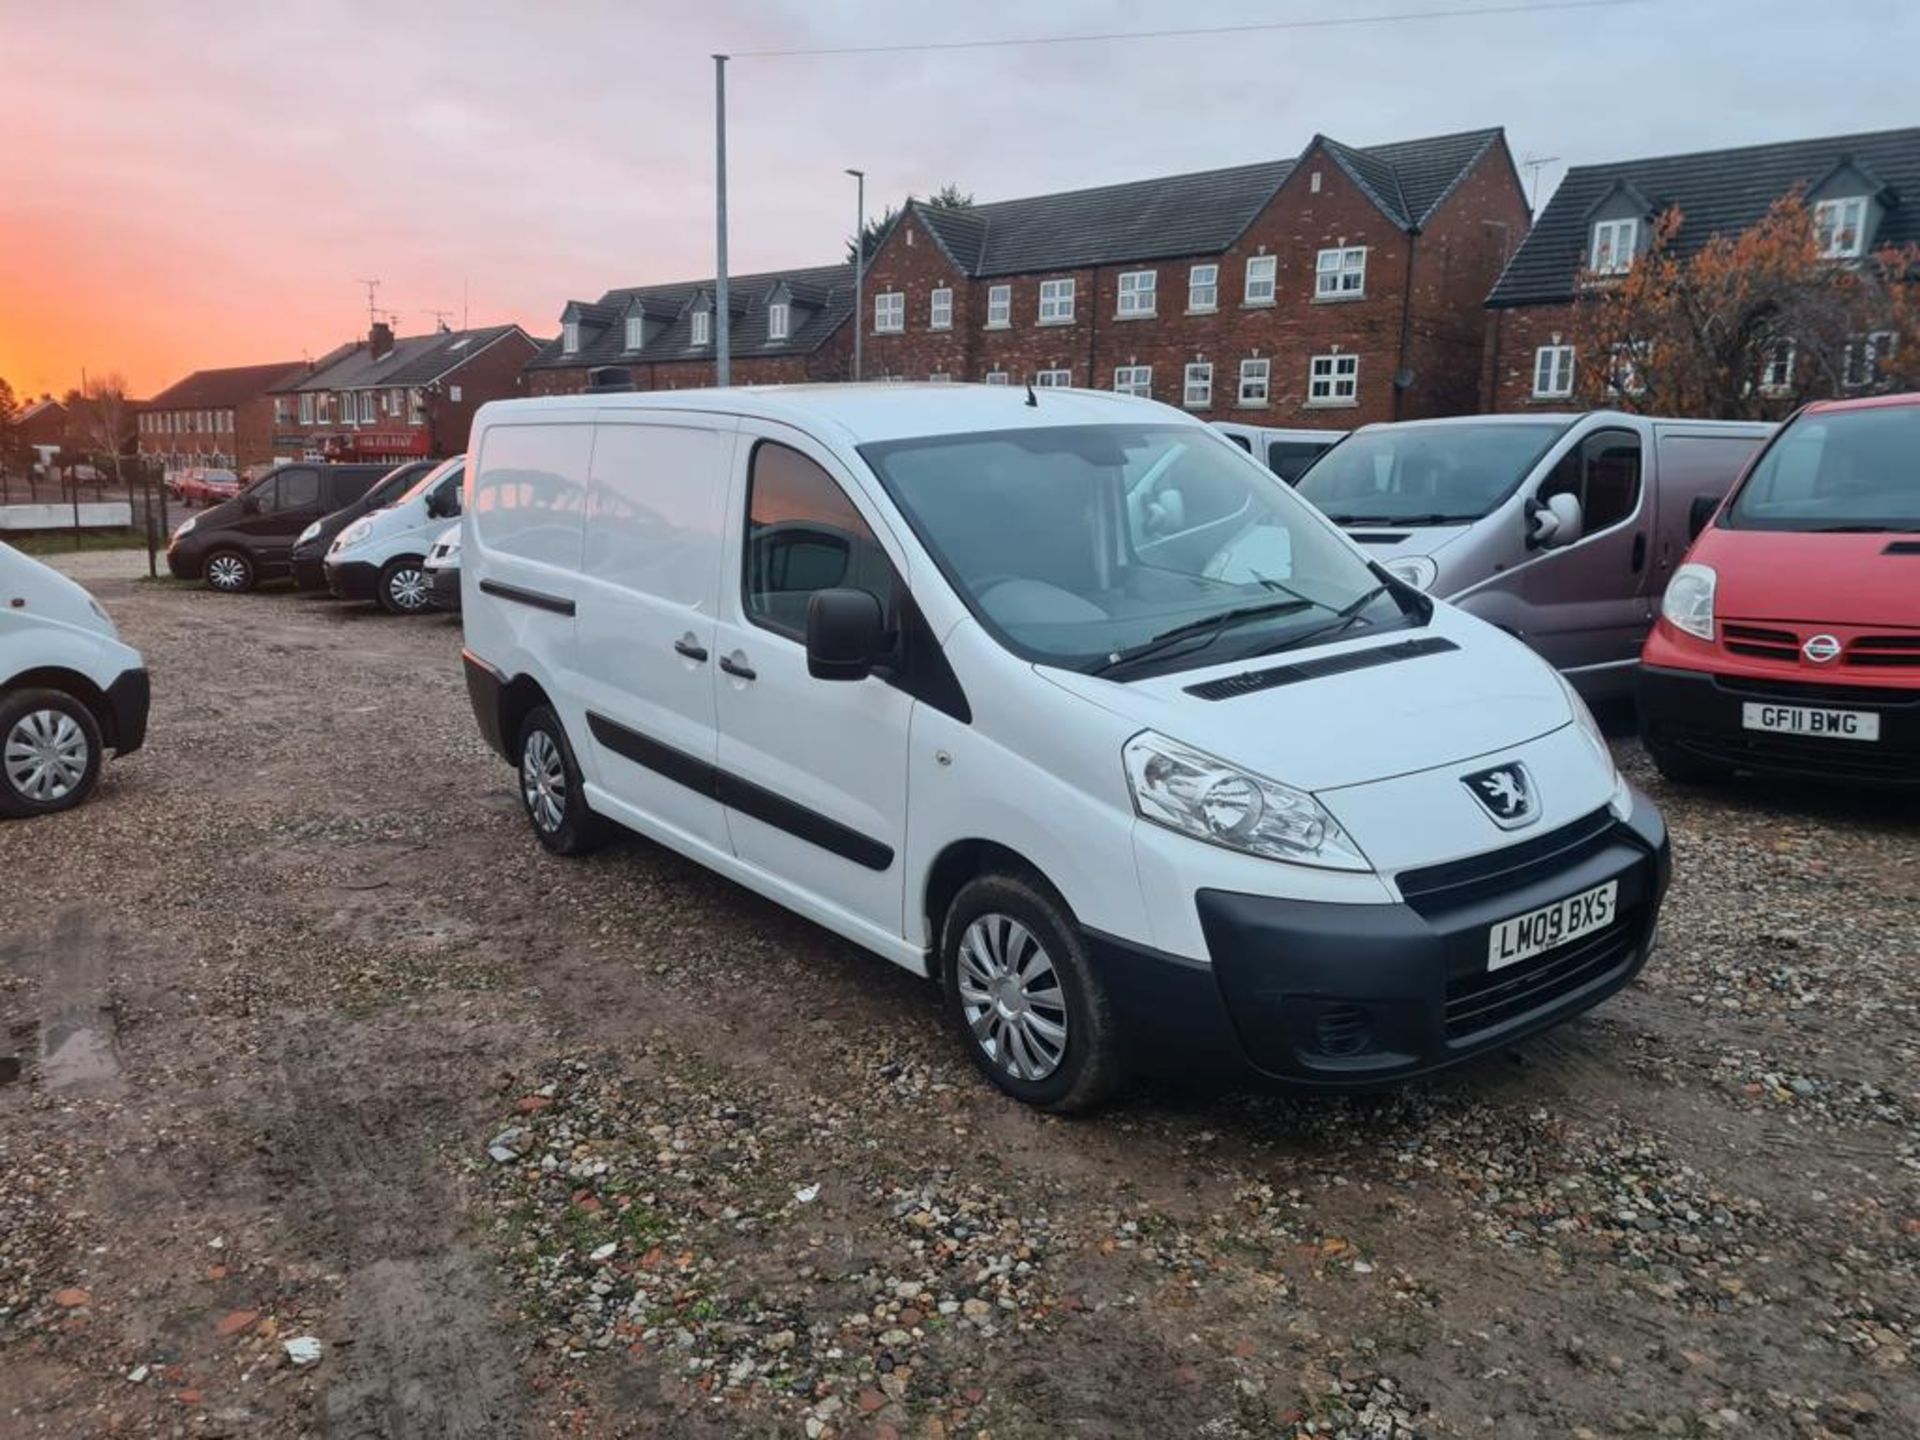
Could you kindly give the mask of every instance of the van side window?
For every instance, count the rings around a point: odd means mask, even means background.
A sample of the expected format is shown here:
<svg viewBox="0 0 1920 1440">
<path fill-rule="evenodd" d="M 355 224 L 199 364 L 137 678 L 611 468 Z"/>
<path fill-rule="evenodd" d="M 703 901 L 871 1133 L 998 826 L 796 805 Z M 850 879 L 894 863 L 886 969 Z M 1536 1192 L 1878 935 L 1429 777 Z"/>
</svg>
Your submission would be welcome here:
<svg viewBox="0 0 1920 1440">
<path fill-rule="evenodd" d="M 1538 498 L 1543 501 L 1557 494 L 1571 494 L 1581 501 L 1583 534 L 1592 535 L 1628 519 L 1638 507 L 1641 482 L 1642 457 L 1639 437 L 1629 431 L 1605 430 L 1591 433 L 1563 457 L 1540 488 Z"/>
<path fill-rule="evenodd" d="M 891 564 L 864 520 L 828 472 L 799 452 L 773 441 L 759 441 L 754 451 L 750 469 L 743 597 L 747 615 L 754 623 L 796 639 L 803 639 L 808 601 L 816 590 L 845 587 L 869 590 L 891 613 L 895 582 Z"/>
<path fill-rule="evenodd" d="M 1309 441 L 1272 441 L 1268 448 L 1268 465 L 1273 472 L 1289 484 L 1295 484 L 1315 459 L 1329 447 L 1325 443 Z"/>
<path fill-rule="evenodd" d="M 279 507 L 280 488 L 282 479 L 282 475 L 275 475 L 264 480 L 246 493 L 260 514 L 274 513 Z"/>
<path fill-rule="evenodd" d="M 278 480 L 279 491 L 278 508 L 284 511 L 293 511 L 317 508 L 320 497 L 320 476 L 316 471 L 309 469 L 296 469 L 283 472 Z"/>
</svg>

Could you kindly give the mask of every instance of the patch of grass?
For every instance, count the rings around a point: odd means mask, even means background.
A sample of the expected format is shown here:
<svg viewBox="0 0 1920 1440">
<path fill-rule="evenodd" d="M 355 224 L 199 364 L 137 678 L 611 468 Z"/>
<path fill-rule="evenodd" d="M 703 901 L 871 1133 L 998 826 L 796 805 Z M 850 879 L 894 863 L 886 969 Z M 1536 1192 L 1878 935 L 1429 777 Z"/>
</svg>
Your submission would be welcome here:
<svg viewBox="0 0 1920 1440">
<path fill-rule="evenodd" d="M 84 530 L 77 535 L 70 530 L 0 531 L 0 540 L 25 554 L 35 556 L 53 556 L 82 552 L 134 549 L 144 549 L 146 541 L 144 531 L 129 529 Z"/>
</svg>

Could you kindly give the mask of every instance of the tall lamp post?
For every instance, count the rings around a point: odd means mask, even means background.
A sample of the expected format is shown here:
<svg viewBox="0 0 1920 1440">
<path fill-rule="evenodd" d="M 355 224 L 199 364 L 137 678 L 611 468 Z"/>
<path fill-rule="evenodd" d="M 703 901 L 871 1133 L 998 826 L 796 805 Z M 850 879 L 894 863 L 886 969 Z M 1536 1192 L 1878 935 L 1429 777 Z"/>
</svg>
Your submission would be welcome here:
<svg viewBox="0 0 1920 1440">
<path fill-rule="evenodd" d="M 853 379 L 857 382 L 863 378 L 862 357 L 864 252 L 864 170 L 849 168 L 844 172 L 856 179 L 855 282 L 852 317 L 854 329 L 853 356 Z"/>
<path fill-rule="evenodd" d="M 716 159 L 716 265 L 715 310 L 713 331 L 716 359 L 716 384 L 722 387 L 730 385 L 730 313 L 727 240 L 726 119 L 725 78 L 728 56 L 715 53 Z"/>
</svg>

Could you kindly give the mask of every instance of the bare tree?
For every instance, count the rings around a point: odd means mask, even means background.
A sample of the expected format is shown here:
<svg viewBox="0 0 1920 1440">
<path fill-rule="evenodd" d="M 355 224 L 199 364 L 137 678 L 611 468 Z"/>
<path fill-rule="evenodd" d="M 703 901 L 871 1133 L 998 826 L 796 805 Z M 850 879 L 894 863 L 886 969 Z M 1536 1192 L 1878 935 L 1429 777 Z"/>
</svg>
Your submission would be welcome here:
<svg viewBox="0 0 1920 1440">
<path fill-rule="evenodd" d="M 71 402 L 73 419 L 88 451 L 96 456 L 110 459 L 116 482 L 123 481 L 122 460 L 130 439 L 134 438 L 134 412 L 127 395 L 125 378 L 115 371 L 89 378 Z"/>
</svg>

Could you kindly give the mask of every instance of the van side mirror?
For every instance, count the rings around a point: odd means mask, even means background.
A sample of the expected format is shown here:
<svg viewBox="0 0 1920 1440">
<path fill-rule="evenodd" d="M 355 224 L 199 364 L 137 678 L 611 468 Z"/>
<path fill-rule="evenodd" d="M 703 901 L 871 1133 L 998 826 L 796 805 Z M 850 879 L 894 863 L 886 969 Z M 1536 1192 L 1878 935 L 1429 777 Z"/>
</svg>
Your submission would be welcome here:
<svg viewBox="0 0 1920 1440">
<path fill-rule="evenodd" d="M 241 497 L 240 504 L 242 512 L 250 515 L 259 513 L 261 507 L 257 496 L 249 494 Z"/>
<path fill-rule="evenodd" d="M 459 505 L 460 493 L 457 487 L 443 487 L 434 491 L 427 497 L 426 514 L 433 519 L 450 518 L 459 513 Z"/>
<path fill-rule="evenodd" d="M 1688 531 L 1690 540 L 1697 538 L 1708 525 L 1719 508 L 1721 497 L 1713 495 L 1700 495 L 1693 498 L 1690 506 Z"/>
<path fill-rule="evenodd" d="M 809 599 L 806 618 L 806 645 L 809 675 L 822 680 L 856 681 L 869 675 L 879 657 L 884 638 L 884 618 L 879 600 L 869 592 L 860 589 L 839 588 L 816 591 Z"/>
<path fill-rule="evenodd" d="M 1568 545 L 1579 539 L 1583 529 L 1583 515 L 1578 497 L 1564 492 L 1550 496 L 1545 502 L 1535 501 L 1528 507 L 1529 545 L 1538 548 L 1556 548 Z"/>
</svg>

